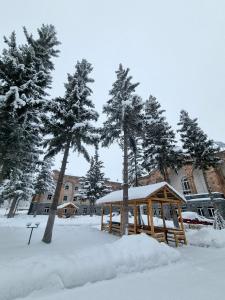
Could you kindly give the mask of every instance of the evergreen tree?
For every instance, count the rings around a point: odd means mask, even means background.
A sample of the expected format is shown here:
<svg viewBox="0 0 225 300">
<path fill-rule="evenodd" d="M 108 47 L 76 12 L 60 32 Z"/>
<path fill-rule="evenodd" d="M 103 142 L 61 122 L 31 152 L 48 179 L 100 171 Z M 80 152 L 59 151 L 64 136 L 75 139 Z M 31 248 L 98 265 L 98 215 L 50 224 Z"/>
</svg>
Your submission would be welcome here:
<svg viewBox="0 0 225 300">
<path fill-rule="evenodd" d="M 132 77 L 128 75 L 130 69 L 124 69 L 120 63 L 119 68 L 116 72 L 117 78 L 113 85 L 113 86 L 109 93 L 111 97 L 103 108 L 103 113 L 107 114 L 107 119 L 104 123 L 102 133 L 103 146 L 108 146 L 115 141 L 122 145 L 123 155 L 123 189 L 122 218 L 121 234 L 128 234 L 128 158 L 129 138 L 140 133 L 142 124 L 141 114 L 142 106 L 142 101 L 139 96 L 134 94 L 135 90 L 139 83 L 131 83 Z"/>
<path fill-rule="evenodd" d="M 143 144 L 144 152 L 144 159 L 143 166 L 149 173 L 151 170 L 158 169 L 163 176 L 165 181 L 169 182 L 168 169 L 172 169 L 177 170 L 182 164 L 182 155 L 181 151 L 177 150 L 175 138 L 175 134 L 167 122 L 163 114 L 166 111 L 161 109 L 161 106 L 154 96 L 150 96 L 145 105 L 144 130 L 144 140 Z"/>
<path fill-rule="evenodd" d="M 87 197 L 90 203 L 90 216 L 92 216 L 94 212 L 95 204 L 96 200 L 101 197 L 102 197 L 106 194 L 111 191 L 107 186 L 106 187 L 104 173 L 102 172 L 103 166 L 103 162 L 99 160 L 99 158 L 98 149 L 96 145 L 96 151 L 94 157 L 92 157 L 90 163 L 90 167 L 86 175 L 86 179 Z"/>
<path fill-rule="evenodd" d="M 83 145 L 91 145 L 95 143 L 96 139 L 95 128 L 92 126 L 91 121 L 97 121 L 98 115 L 90 98 L 92 91 L 89 86 L 94 80 L 89 77 L 93 67 L 84 58 L 81 62 L 77 62 L 75 69 L 75 73 L 72 75 L 68 74 L 68 80 L 65 86 L 65 97 L 58 97 L 52 100 L 48 107 L 50 114 L 50 116 L 45 115 L 43 119 L 44 123 L 45 134 L 51 135 L 50 138 L 46 139 L 45 144 L 48 148 L 47 152 L 48 152 L 47 156 L 51 157 L 62 151 L 64 153 L 61 167 L 57 182 L 53 200 L 50 208 L 48 220 L 44 235 L 42 240 L 47 243 L 51 242 L 54 223 L 56 213 L 67 162 L 70 148 L 72 147 L 74 151 L 83 154 L 86 159 L 89 160 L 89 154 Z"/>
<path fill-rule="evenodd" d="M 55 185 L 54 180 L 52 175 L 52 171 L 51 169 L 53 165 L 53 160 L 50 156 L 49 158 L 43 160 L 41 164 L 40 169 L 36 178 L 34 187 L 35 191 L 35 195 L 36 194 L 38 198 L 36 204 L 34 208 L 34 216 L 35 218 L 38 213 L 41 196 L 47 192 L 53 192 Z"/>
<path fill-rule="evenodd" d="M 215 212 L 214 221 L 213 225 L 214 229 L 219 230 L 225 229 L 225 221 L 220 213 L 218 209 L 216 209 Z"/>
<path fill-rule="evenodd" d="M 189 115 L 186 111 L 182 110 L 180 114 L 180 121 L 178 124 L 181 128 L 177 131 L 180 133 L 181 141 L 183 145 L 183 148 L 188 155 L 190 156 L 193 161 L 193 165 L 195 169 L 199 169 L 202 170 L 206 185 L 212 201 L 213 201 L 213 197 L 207 180 L 206 171 L 211 167 L 216 167 L 219 159 L 216 155 L 220 148 L 215 147 L 213 140 L 209 140 L 207 136 L 198 125 L 197 118 L 191 119 Z"/>
<path fill-rule="evenodd" d="M 135 138 L 135 137 L 130 139 L 130 145 L 128 155 L 128 164 L 129 180 L 129 184 L 133 186 L 138 186 L 138 182 L 139 178 L 143 176 L 145 173 L 142 165 L 143 163 L 143 153 L 142 142 L 140 138 Z"/>
<path fill-rule="evenodd" d="M 40 152 L 39 147 L 42 139 L 40 134 L 41 120 L 40 116 L 43 110 L 44 103 L 46 102 L 45 96 L 47 96 L 46 89 L 50 87 L 51 81 L 50 71 L 54 68 L 51 58 L 57 56 L 58 51 L 54 48 L 60 43 L 57 41 L 55 29 L 52 25 L 43 25 L 38 31 L 38 38 L 34 39 L 31 35 L 28 34 L 25 27 L 24 32 L 28 43 L 17 46 L 15 32 L 13 32 L 9 38 L 4 37 L 7 48 L 4 49 L 0 58 L 0 152 L 0 181 L 7 180 L 7 190 L 13 189 L 17 186 L 19 192 L 21 191 L 20 186 L 14 184 L 15 178 L 20 178 L 17 182 L 21 182 L 21 188 L 23 185 L 24 194 L 28 193 L 33 187 L 29 179 L 23 182 L 20 181 L 26 179 L 28 172 L 30 175 L 35 172 Z M 11 202 L 11 208 L 8 216 L 13 216 L 16 204 L 21 197 L 16 197 Z M 18 162 L 19 157 L 24 158 Z M 17 194 L 16 192 L 9 195 Z"/>
</svg>

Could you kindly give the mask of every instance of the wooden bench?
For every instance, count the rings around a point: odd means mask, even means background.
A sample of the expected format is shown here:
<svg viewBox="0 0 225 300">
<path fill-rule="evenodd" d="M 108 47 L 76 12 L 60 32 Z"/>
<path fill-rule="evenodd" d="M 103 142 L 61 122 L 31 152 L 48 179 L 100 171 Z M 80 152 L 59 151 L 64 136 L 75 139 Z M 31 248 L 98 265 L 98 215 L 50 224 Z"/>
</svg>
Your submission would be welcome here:
<svg viewBox="0 0 225 300">
<path fill-rule="evenodd" d="M 167 239 L 169 243 L 169 241 L 171 242 L 175 242 L 176 247 L 178 247 L 179 243 L 184 244 L 186 245 L 187 243 L 184 231 L 183 230 L 175 229 L 170 228 L 172 229 L 167 229 Z"/>
</svg>

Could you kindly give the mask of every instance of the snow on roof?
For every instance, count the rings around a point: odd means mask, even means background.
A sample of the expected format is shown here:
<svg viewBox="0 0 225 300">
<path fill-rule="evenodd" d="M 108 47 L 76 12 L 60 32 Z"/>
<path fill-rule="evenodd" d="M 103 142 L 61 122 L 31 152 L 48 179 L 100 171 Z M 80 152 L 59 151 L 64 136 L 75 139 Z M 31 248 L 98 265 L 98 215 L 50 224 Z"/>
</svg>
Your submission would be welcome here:
<svg viewBox="0 0 225 300">
<path fill-rule="evenodd" d="M 65 208 L 66 206 L 71 205 L 75 207 L 75 208 L 79 208 L 73 203 L 71 202 L 68 202 L 64 203 L 58 206 L 57 209 Z"/>
<path fill-rule="evenodd" d="M 144 186 L 134 187 L 129 188 L 128 191 L 128 196 L 129 200 L 140 199 L 146 198 L 165 186 L 169 188 L 179 197 L 185 202 L 186 202 L 186 200 L 183 195 L 178 192 L 170 185 L 166 182 L 161 182 L 157 183 Z M 105 203 L 112 202 L 122 201 L 123 197 L 123 190 L 118 190 L 108 194 L 101 198 L 96 201 L 96 204 L 101 204 Z"/>
</svg>

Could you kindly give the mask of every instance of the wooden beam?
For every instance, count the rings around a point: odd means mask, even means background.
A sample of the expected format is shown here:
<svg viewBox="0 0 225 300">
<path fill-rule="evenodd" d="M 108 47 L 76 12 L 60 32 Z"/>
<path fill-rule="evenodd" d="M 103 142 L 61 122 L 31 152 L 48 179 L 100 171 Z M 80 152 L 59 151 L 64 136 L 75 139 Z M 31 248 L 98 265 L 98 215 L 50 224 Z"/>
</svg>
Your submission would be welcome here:
<svg viewBox="0 0 225 300">
<path fill-rule="evenodd" d="M 149 219 L 150 223 L 151 230 L 151 234 L 154 235 L 154 227 L 153 216 L 152 205 L 152 201 L 151 198 L 148 202 Z"/>
<path fill-rule="evenodd" d="M 150 227 L 150 217 L 149 210 L 149 206 L 147 203 L 147 219 L 148 227 Z"/>
<path fill-rule="evenodd" d="M 164 203 L 160 202 L 161 210 L 161 216 L 163 220 L 163 222 L 165 237 L 168 244 L 167 236 L 166 223 L 164 213 L 163 204 Z"/>
<path fill-rule="evenodd" d="M 122 236 L 122 214 L 123 210 L 122 207 L 122 203 L 120 206 L 120 233 Z"/>
<path fill-rule="evenodd" d="M 187 246 L 187 242 L 184 228 L 182 215 L 182 211 L 179 203 L 178 206 L 178 214 L 180 218 L 180 225 L 184 235 L 184 242 Z"/>
<path fill-rule="evenodd" d="M 137 234 L 137 206 L 135 202 L 134 209 L 134 233 Z"/>
<path fill-rule="evenodd" d="M 111 234 L 112 230 L 112 203 L 110 206 L 110 216 L 109 227 L 109 231 Z"/>
</svg>

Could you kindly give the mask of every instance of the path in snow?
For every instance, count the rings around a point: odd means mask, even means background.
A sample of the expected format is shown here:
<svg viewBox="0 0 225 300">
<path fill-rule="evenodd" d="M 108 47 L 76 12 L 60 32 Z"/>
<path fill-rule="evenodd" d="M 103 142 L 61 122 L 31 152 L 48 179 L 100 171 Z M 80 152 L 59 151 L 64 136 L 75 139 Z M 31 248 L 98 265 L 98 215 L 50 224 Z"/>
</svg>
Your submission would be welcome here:
<svg viewBox="0 0 225 300">
<path fill-rule="evenodd" d="M 29 300 L 84 300 L 88 299 L 97 300 L 143 300 L 141 299 L 155 300 L 224 300 L 225 258 L 225 249 L 215 249 L 195 247 L 191 247 L 179 248 L 182 258 L 178 263 L 172 265 L 166 266 L 141 273 L 135 273 L 121 276 L 111 280 L 98 282 L 93 284 L 89 284 L 75 289 L 60 291 L 53 293 L 45 291 L 45 296 L 41 293 L 36 293 L 24 299 Z"/>
</svg>

